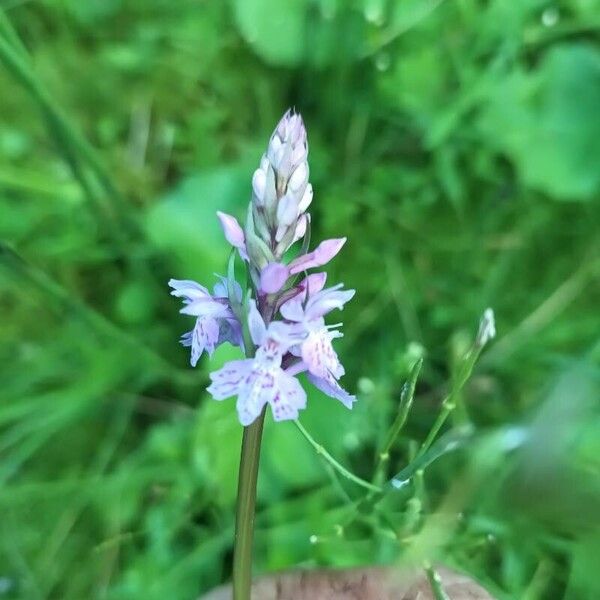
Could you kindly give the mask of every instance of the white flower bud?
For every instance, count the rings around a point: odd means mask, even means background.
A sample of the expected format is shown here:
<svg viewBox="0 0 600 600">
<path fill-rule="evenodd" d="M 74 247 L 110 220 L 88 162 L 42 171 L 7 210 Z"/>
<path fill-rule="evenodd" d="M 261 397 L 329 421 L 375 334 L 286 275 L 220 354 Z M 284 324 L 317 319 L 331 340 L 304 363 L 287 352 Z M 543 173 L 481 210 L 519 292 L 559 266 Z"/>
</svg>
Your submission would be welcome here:
<svg viewBox="0 0 600 600">
<path fill-rule="evenodd" d="M 260 169 L 264 171 L 266 173 L 270 165 L 270 163 L 268 158 L 265 153 L 263 155 L 260 162 Z"/>
<path fill-rule="evenodd" d="M 303 195 L 298 206 L 298 210 L 299 214 L 304 213 L 312 202 L 313 194 L 313 189 L 311 184 L 309 183 L 306 187 Z"/>
<path fill-rule="evenodd" d="M 269 247 L 276 250 L 276 260 L 286 251 L 296 237 L 297 232 L 301 230 L 305 225 L 298 227 L 298 220 L 312 200 L 312 188 L 308 182 L 309 170 L 307 161 L 308 149 L 306 138 L 306 132 L 301 116 L 287 111 L 278 124 L 272 135 L 266 152 L 261 159 L 260 167 L 253 175 L 253 205 L 254 233 Z"/>
<path fill-rule="evenodd" d="M 294 243 L 304 237 L 306 233 L 307 227 L 309 220 L 309 216 L 306 214 L 302 214 L 297 222 L 293 240 L 292 243 Z"/>
<path fill-rule="evenodd" d="M 292 174 L 289 180 L 288 187 L 295 192 L 302 190 L 306 185 L 308 181 L 308 166 L 305 161 L 298 166 Z"/>
<path fill-rule="evenodd" d="M 257 169 L 254 173 L 252 183 L 254 194 L 258 204 L 262 206 L 264 203 L 264 199 L 266 183 L 266 173 L 261 169 Z"/>
<path fill-rule="evenodd" d="M 295 222 L 298 213 L 298 209 L 294 193 L 287 192 L 278 204 L 277 213 L 277 219 L 279 224 L 288 226 Z"/>
<path fill-rule="evenodd" d="M 486 308 L 480 321 L 479 329 L 476 338 L 475 343 L 479 348 L 483 348 L 488 342 L 496 336 L 494 313 L 491 308 Z"/>
</svg>

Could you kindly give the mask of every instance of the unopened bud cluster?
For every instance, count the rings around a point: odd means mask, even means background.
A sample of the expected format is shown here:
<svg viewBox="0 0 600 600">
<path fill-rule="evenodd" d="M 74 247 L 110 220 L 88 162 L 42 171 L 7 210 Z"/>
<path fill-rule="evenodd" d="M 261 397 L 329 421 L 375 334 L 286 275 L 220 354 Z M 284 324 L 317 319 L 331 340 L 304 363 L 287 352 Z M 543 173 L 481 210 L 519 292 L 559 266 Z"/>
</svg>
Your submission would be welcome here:
<svg viewBox="0 0 600 600">
<path fill-rule="evenodd" d="M 305 234 L 308 217 L 305 212 L 312 200 L 313 192 L 309 182 L 308 151 L 305 128 L 300 115 L 287 112 L 282 119 L 272 135 L 267 151 L 262 157 L 259 168 L 255 171 L 252 183 L 253 191 L 251 208 L 253 217 L 246 225 L 246 235 L 250 238 L 253 234 L 259 237 L 272 251 L 274 260 L 280 259 L 288 248 Z"/>
</svg>

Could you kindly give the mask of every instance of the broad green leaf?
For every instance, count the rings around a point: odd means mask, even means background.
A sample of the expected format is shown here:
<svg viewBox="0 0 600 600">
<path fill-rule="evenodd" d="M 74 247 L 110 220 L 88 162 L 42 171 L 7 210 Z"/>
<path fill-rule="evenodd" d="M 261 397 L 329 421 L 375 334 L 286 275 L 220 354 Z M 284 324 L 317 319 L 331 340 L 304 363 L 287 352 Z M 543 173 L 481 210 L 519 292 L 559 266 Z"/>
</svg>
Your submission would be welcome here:
<svg viewBox="0 0 600 600">
<path fill-rule="evenodd" d="M 514 163 L 524 183 L 553 197 L 565 200 L 590 200 L 600 189 L 600 120 L 597 115 L 600 104 L 600 52 L 589 46 L 560 46 L 551 51 L 538 69 L 530 73 L 518 72 L 507 79 L 499 80 L 492 92 L 489 106 L 483 117 L 483 126 L 490 138 Z"/>
</svg>

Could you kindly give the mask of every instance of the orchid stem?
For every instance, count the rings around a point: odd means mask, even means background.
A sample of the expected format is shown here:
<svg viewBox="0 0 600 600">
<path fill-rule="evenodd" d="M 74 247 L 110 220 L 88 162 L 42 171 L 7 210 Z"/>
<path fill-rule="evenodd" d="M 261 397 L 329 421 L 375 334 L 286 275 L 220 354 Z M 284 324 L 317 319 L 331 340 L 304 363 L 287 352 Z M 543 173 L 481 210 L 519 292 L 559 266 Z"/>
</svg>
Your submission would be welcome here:
<svg viewBox="0 0 600 600">
<path fill-rule="evenodd" d="M 474 344 L 464 356 L 459 366 L 452 385 L 451 391 L 443 400 L 440 412 L 415 458 L 417 459 L 423 456 L 432 445 L 448 417 L 456 407 L 456 400 L 458 395 L 471 376 L 474 367 L 484 345 L 476 339 Z"/>
<path fill-rule="evenodd" d="M 450 600 L 450 598 L 445 591 L 442 585 L 442 581 L 440 576 L 433 568 L 429 563 L 426 563 L 424 567 L 430 586 L 434 596 L 435 600 Z"/>
<path fill-rule="evenodd" d="M 233 564 L 233 600 L 250 600 L 252 577 L 252 552 L 258 472 L 262 434 L 265 415 L 265 409 L 251 425 L 244 427 L 239 472 Z"/>
<path fill-rule="evenodd" d="M 406 421 L 412 405 L 418 376 L 423 363 L 423 359 L 419 358 L 412 367 L 409 377 L 402 390 L 399 403 L 398 412 L 394 421 L 389 431 L 383 446 L 379 454 L 378 461 L 373 479 L 374 481 L 379 483 L 384 470 L 388 465 L 390 457 L 390 452 Z"/>
<path fill-rule="evenodd" d="M 294 422 L 304 437 L 320 456 L 330 464 L 332 468 L 345 478 L 362 487 L 375 492 L 381 492 L 381 488 L 366 481 L 355 475 L 344 467 L 331 456 L 323 446 L 316 442 L 304 427 L 297 419 Z"/>
</svg>

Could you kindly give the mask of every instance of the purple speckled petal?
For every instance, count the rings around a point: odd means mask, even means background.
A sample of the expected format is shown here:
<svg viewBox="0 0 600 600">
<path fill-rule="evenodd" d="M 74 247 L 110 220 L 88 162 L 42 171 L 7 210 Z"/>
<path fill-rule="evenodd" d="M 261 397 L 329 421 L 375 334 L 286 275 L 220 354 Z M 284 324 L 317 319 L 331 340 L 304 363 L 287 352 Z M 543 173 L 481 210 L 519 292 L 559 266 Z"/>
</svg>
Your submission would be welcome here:
<svg viewBox="0 0 600 600">
<path fill-rule="evenodd" d="M 219 335 L 218 344 L 228 342 L 235 346 L 239 346 L 244 349 L 242 332 L 240 322 L 235 318 L 219 319 Z"/>
<path fill-rule="evenodd" d="M 207 351 L 211 355 L 219 338 L 219 325 L 215 319 L 208 317 L 198 317 L 193 329 L 182 336 L 180 341 L 183 346 L 191 347 L 191 355 L 190 362 L 192 367 L 195 367 L 203 351 Z"/>
<path fill-rule="evenodd" d="M 325 281 L 324 274 L 315 274 L 314 279 L 307 281 L 314 275 L 310 275 L 302 282 L 300 291 L 294 297 L 282 304 L 280 311 L 283 317 L 288 320 L 297 322 L 304 321 L 309 322 L 320 318 L 334 309 L 342 309 L 345 303 L 349 301 L 355 294 L 355 290 L 341 290 L 342 284 L 324 290 L 320 290 Z M 306 290 L 305 285 L 308 285 L 309 298 L 305 305 Z M 315 293 L 312 290 L 313 282 L 316 289 Z"/>
<path fill-rule="evenodd" d="M 327 378 L 331 374 L 335 379 L 339 379 L 345 372 L 343 367 L 338 357 L 331 344 L 331 339 L 337 335 L 329 331 L 328 331 L 325 326 L 315 331 L 310 332 L 308 336 L 302 343 L 301 347 L 302 359 L 307 366 L 310 373 L 322 378 Z"/>
<path fill-rule="evenodd" d="M 219 370 L 210 373 L 211 384 L 206 390 L 211 394 L 215 400 L 222 400 L 237 394 L 241 385 L 248 376 L 252 369 L 253 359 L 243 359 L 241 360 L 232 360 L 227 363 Z"/>
<path fill-rule="evenodd" d="M 331 375 L 327 378 L 321 378 L 309 373 L 308 373 L 307 377 L 310 382 L 321 391 L 327 395 L 342 402 L 347 408 L 352 409 L 352 405 L 356 401 L 356 397 L 350 394 L 340 386 L 336 380 Z"/>
<path fill-rule="evenodd" d="M 269 402 L 271 406 L 274 421 L 292 420 L 297 418 L 300 410 L 306 408 L 306 394 L 299 381 L 281 370 L 278 379 L 278 391 Z"/>
<path fill-rule="evenodd" d="M 172 295 L 182 298 L 184 305 L 180 313 L 197 317 L 194 328 L 182 336 L 181 342 L 184 346 L 191 347 L 191 356 L 190 360 L 192 367 L 196 365 L 201 355 L 205 351 L 211 355 L 217 345 L 226 341 L 242 346 L 240 328 L 230 306 L 227 298 L 219 295 L 222 291 L 222 279 L 215 287 L 216 297 L 211 296 L 206 288 L 191 280 L 170 280 L 169 285 L 173 288 Z"/>
<path fill-rule="evenodd" d="M 241 424 L 246 426 L 252 423 L 260 414 L 266 403 L 270 403 L 279 391 L 279 377 L 284 374 L 276 361 L 272 362 L 271 357 L 259 350 L 254 360 L 253 358 L 251 371 L 247 377 L 243 380 L 239 388 L 236 406 Z"/>
</svg>

